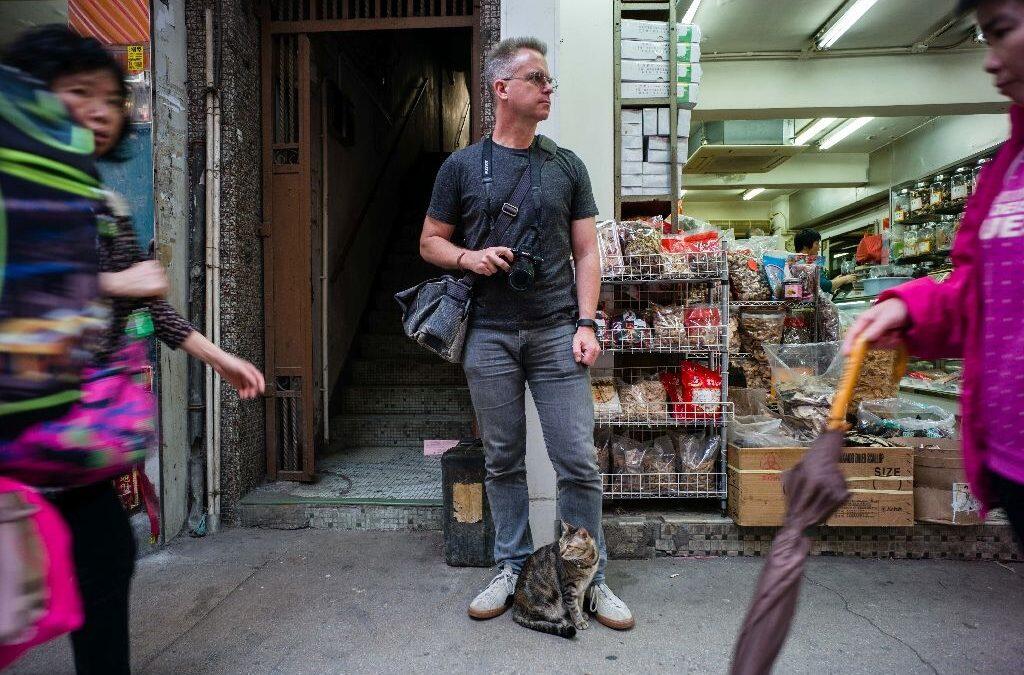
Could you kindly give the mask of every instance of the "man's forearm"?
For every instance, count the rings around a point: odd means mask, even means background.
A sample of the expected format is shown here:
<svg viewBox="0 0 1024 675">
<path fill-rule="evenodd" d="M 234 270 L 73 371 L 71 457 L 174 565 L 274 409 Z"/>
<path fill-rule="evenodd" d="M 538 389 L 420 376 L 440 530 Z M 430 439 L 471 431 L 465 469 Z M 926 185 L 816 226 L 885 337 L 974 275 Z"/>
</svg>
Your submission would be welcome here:
<svg viewBox="0 0 1024 675">
<path fill-rule="evenodd" d="M 595 252 L 580 257 L 575 260 L 577 296 L 580 318 L 594 319 L 596 315 L 601 286 L 600 271 L 600 256 Z"/>
<path fill-rule="evenodd" d="M 420 242 L 420 256 L 427 262 L 443 269 L 460 269 L 458 258 L 468 251 L 439 236 L 430 236 Z"/>
</svg>

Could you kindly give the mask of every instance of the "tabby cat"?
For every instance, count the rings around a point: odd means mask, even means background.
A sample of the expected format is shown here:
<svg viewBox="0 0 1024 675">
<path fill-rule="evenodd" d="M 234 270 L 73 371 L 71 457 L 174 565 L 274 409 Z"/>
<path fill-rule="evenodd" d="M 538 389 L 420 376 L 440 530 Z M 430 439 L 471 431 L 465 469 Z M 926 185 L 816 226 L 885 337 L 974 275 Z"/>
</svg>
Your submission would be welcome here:
<svg viewBox="0 0 1024 675">
<path fill-rule="evenodd" d="M 525 562 L 516 583 L 512 613 L 514 621 L 528 628 L 568 638 L 574 637 L 577 631 L 590 628 L 582 610 L 584 596 L 597 570 L 599 557 L 596 541 L 586 529 L 574 527 L 562 521 L 562 535 L 557 542 L 539 548 Z"/>
</svg>

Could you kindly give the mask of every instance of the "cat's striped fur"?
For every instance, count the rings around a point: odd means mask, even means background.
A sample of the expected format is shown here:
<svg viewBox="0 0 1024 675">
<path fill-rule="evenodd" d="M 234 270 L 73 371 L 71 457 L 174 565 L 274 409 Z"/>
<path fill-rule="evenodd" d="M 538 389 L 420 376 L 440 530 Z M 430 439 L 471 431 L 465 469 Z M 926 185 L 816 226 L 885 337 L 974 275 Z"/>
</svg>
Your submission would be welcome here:
<svg viewBox="0 0 1024 675">
<path fill-rule="evenodd" d="M 573 527 L 563 521 L 561 536 L 558 541 L 540 548 L 525 561 L 516 585 L 512 613 L 514 621 L 528 628 L 572 639 L 578 630 L 584 630 L 590 626 L 583 612 L 583 598 L 597 570 L 599 558 L 596 542 L 586 529 Z"/>
</svg>

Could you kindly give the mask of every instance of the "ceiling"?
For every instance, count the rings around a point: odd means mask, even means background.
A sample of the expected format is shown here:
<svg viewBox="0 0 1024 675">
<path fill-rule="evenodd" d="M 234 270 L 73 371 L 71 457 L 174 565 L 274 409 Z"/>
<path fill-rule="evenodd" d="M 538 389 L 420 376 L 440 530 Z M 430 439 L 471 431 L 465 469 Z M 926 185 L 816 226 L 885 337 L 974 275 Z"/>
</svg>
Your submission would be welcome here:
<svg viewBox="0 0 1024 675">
<path fill-rule="evenodd" d="M 703 0 L 695 19 L 703 31 L 702 50 L 703 54 L 778 51 L 798 51 L 804 48 L 815 33 L 844 4 L 843 0 Z M 955 9 L 958 0 L 879 0 L 839 41 L 833 49 L 878 48 L 911 45 L 927 36 L 935 24 Z M 933 46 L 945 46 L 960 40 L 968 31 L 969 21 L 963 20 L 936 42 Z M 682 0 L 681 7 L 688 7 L 688 0 Z"/>
<path fill-rule="evenodd" d="M 904 117 L 877 117 L 833 147 L 828 151 L 850 153 L 870 153 L 887 145 L 936 118 L 928 116 L 908 116 Z M 846 120 L 838 120 L 834 125 L 818 136 L 816 140 L 820 140 L 831 130 L 843 124 Z M 797 120 L 795 127 L 797 133 L 813 120 Z M 823 152 L 813 143 L 808 147 L 808 152 Z"/>
<path fill-rule="evenodd" d="M 0 16 L 4 17 L 0 24 L 0 47 L 7 45 L 13 38 L 26 29 L 39 24 L 58 23 L 66 25 L 68 23 L 67 0 L 0 0 Z"/>
</svg>

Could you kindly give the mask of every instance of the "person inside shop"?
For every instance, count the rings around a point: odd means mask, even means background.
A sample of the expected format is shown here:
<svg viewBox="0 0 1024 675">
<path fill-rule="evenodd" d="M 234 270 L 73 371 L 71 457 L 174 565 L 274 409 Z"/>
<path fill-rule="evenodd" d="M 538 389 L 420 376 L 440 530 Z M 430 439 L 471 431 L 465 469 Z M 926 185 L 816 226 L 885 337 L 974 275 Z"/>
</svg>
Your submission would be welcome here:
<svg viewBox="0 0 1024 675">
<path fill-rule="evenodd" d="M 594 412 L 589 369 L 600 353 L 595 320 L 600 287 L 600 266 L 595 223 L 596 207 L 587 170 L 577 155 L 537 135 L 538 123 L 548 118 L 556 85 L 547 67 L 545 43 L 533 38 L 510 38 L 498 43 L 486 57 L 485 75 L 495 107 L 494 134 L 450 156 L 438 171 L 420 240 L 421 257 L 433 265 L 476 275 L 471 322 L 462 358 L 486 454 L 486 488 L 495 525 L 494 557 L 500 571 L 469 605 L 469 616 L 480 620 L 496 617 L 507 609 L 525 559 L 533 552 L 525 462 L 526 446 L 525 388 L 527 383 L 538 410 L 548 453 L 557 474 L 559 517 L 574 526 L 584 528 L 598 540 L 599 564 L 584 603 L 603 625 L 622 630 L 634 627 L 633 614 L 605 583 L 606 550 L 601 529 L 602 483 L 593 451 Z M 539 214 L 531 197 L 524 197 L 501 245 L 477 248 L 476 242 L 485 243 L 487 229 L 513 195 L 534 161 L 541 161 Z M 536 222 L 535 253 L 538 258 L 534 284 L 525 290 L 511 289 L 509 271 L 519 258 L 512 251 L 530 228 Z M 484 184 L 485 161 L 492 156 L 492 200 Z"/>
<path fill-rule="evenodd" d="M 794 247 L 797 253 L 818 257 L 820 253 L 821 234 L 812 229 L 803 229 L 798 232 L 794 239 Z M 834 293 L 846 286 L 853 286 L 857 279 L 856 274 L 840 275 L 831 280 L 827 277 L 823 268 L 820 270 L 819 288 L 826 293 Z"/>
<path fill-rule="evenodd" d="M 1024 245 L 1024 0 L 962 0 L 960 11 L 974 11 L 988 49 L 984 65 L 999 91 L 1010 100 L 1011 135 L 992 162 L 981 173 L 976 192 L 970 197 L 952 249 L 953 271 L 942 283 L 927 276 L 884 292 L 874 306 L 863 313 L 851 327 L 843 347 L 847 352 L 858 338 L 881 344 L 903 341 L 912 355 L 926 359 L 962 358 L 961 434 L 965 473 L 973 495 L 983 504 L 982 518 L 991 507 L 1003 507 L 1020 541 L 1024 544 L 1024 426 L 1019 422 L 1024 406 L 1024 306 L 1021 302 L 1024 279 L 1021 250 Z"/>
<path fill-rule="evenodd" d="M 137 544 L 128 518 L 111 480 L 95 484 L 48 493 L 69 528 L 72 539 L 72 553 L 84 610 L 84 625 L 71 636 L 77 673 L 130 673 L 129 592 Z M 252 364 L 220 349 L 199 333 L 162 298 L 168 291 L 167 275 L 159 262 L 146 259 L 140 252 L 129 212 L 122 199 L 108 192 L 107 201 L 113 226 L 98 237 L 100 289 L 111 301 L 112 316 L 109 329 L 96 354 L 97 366 L 112 358 L 124 342 L 129 317 L 141 310 L 149 314 L 156 336 L 170 348 L 180 348 L 211 366 L 247 400 L 259 396 L 264 388 L 264 375 Z M 128 132 L 126 100 L 128 93 L 123 67 L 98 40 L 80 36 L 62 24 L 38 27 L 21 34 L 4 52 L 0 61 L 39 80 L 58 96 L 75 123 L 92 131 L 96 156 L 116 160 L 123 159 L 122 144 Z"/>
</svg>

